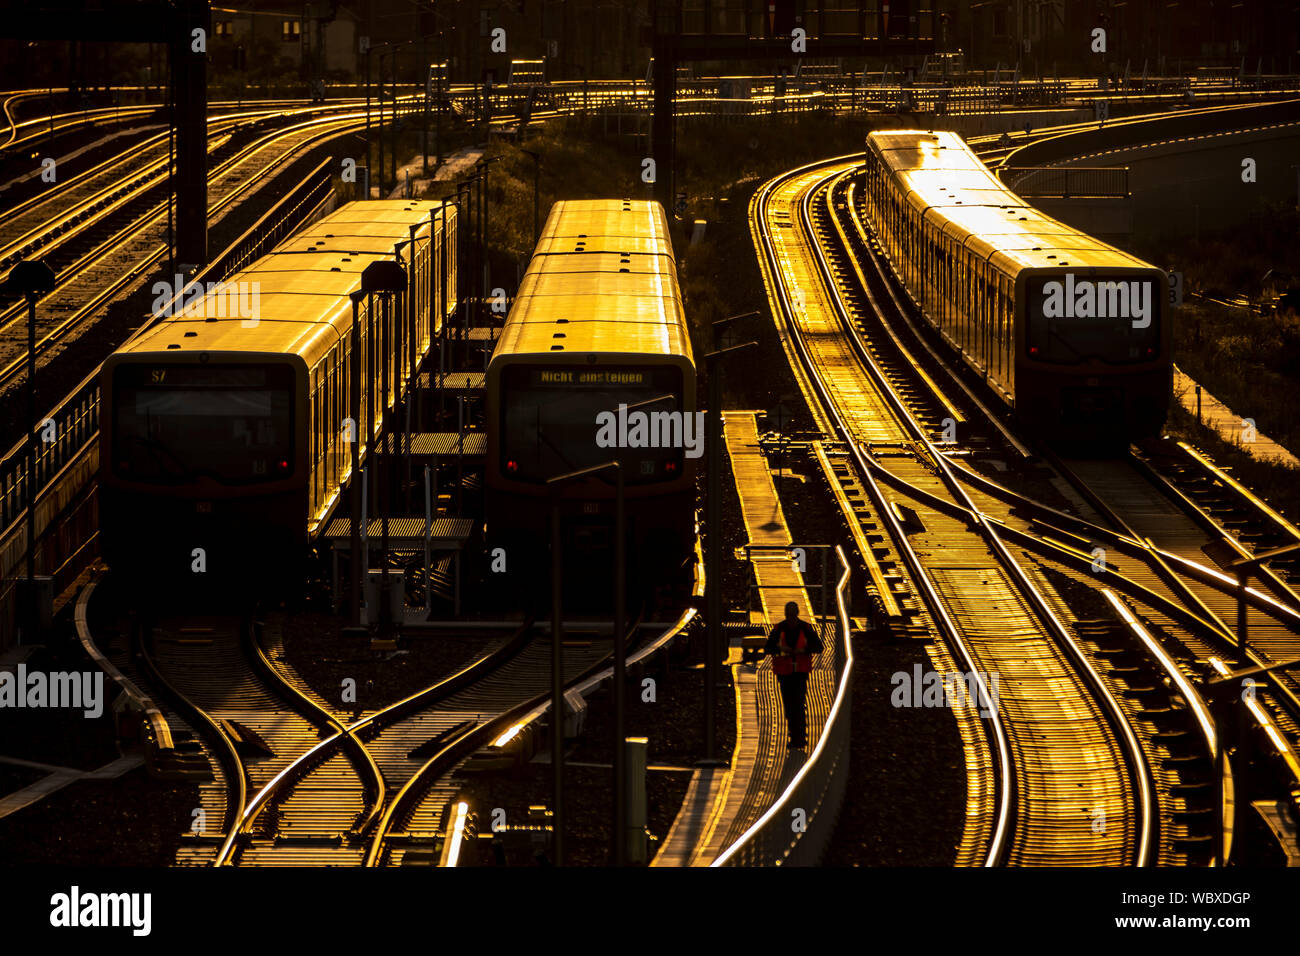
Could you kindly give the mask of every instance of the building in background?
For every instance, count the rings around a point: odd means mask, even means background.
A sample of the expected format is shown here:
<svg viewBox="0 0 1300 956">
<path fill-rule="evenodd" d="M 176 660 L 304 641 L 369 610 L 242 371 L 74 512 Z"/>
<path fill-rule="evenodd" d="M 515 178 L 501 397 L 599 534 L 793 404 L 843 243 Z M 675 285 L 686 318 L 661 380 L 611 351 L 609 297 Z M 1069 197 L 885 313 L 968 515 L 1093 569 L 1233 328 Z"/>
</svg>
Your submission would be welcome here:
<svg viewBox="0 0 1300 956">
<path fill-rule="evenodd" d="M 369 41 L 372 78 L 378 78 L 378 54 L 385 56 L 384 72 L 403 84 L 422 84 L 429 61 L 448 61 L 451 82 L 505 82 L 511 60 L 546 60 L 545 75 L 552 79 L 645 77 L 649 61 L 652 10 L 666 23 L 679 18 L 684 30 L 774 36 L 797 24 L 816 36 L 821 29 L 840 32 L 860 24 L 865 32 L 904 33 L 936 11 L 937 51 L 972 70 L 1019 69 L 1024 77 L 1141 73 L 1144 62 L 1152 75 L 1212 68 L 1285 73 L 1300 71 L 1300 6 L 1291 0 L 891 0 L 886 28 L 885 0 L 683 0 L 249 0 L 215 0 L 208 54 L 213 93 L 262 87 L 302 96 L 313 81 L 349 85 L 363 77 L 368 62 L 362 44 Z M 0 40 L 0 88 L 19 89 L 49 85 L 94 88 L 157 85 L 165 79 L 166 53 L 160 44 Z M 715 64 L 724 72 L 771 69 L 771 64 Z M 1096 29 L 1106 31 L 1106 52 L 1092 50 Z M 843 63 L 847 70 L 880 69 L 881 62 Z M 75 16 L 79 3 L 67 0 L 67 16 Z M 41 6 L 59 6 L 61 0 L 40 0 Z"/>
</svg>

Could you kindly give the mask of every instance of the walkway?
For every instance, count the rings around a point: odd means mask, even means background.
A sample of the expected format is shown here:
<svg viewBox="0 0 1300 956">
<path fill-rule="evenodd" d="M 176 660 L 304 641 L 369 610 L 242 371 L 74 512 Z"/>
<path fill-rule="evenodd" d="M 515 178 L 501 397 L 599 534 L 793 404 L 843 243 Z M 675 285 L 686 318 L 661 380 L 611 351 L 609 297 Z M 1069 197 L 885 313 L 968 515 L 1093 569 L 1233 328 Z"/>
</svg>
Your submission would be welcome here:
<svg viewBox="0 0 1300 956">
<path fill-rule="evenodd" d="M 1285 447 L 1256 430 L 1249 441 L 1245 441 L 1247 429 L 1243 425 L 1244 419 L 1202 387 L 1201 396 L 1201 417 L 1204 424 L 1213 430 L 1225 441 L 1241 448 L 1253 457 L 1262 461 L 1270 460 L 1293 468 L 1300 468 L 1300 460 Z M 1176 399 L 1194 418 L 1197 414 L 1196 381 L 1175 366 L 1173 391 Z"/>
<path fill-rule="evenodd" d="M 737 740 L 731 763 L 727 768 L 700 768 L 695 771 L 682 807 L 652 866 L 707 866 L 732 844 L 774 803 L 816 744 L 831 707 L 835 693 L 834 640 L 826 640 L 827 651 L 818 655 L 808 688 L 808 746 L 806 751 L 786 751 L 787 734 L 775 676 L 766 660 L 758 665 L 741 664 L 741 644 L 739 639 L 730 641 L 729 658 L 736 692 Z M 755 412 L 726 412 L 724 433 L 750 546 L 774 550 L 751 554 L 765 633 L 784 616 L 784 604 L 792 600 L 799 604 L 801 617 L 812 620 L 811 605 L 802 575 L 785 552 L 792 540 L 767 461 L 759 446 Z"/>
<path fill-rule="evenodd" d="M 95 771 L 85 771 L 8 757 L 0 757 L 0 763 L 4 763 L 49 771 L 48 775 L 24 788 L 0 798 L 0 819 L 38 802 L 70 784 L 82 780 L 106 780 L 115 779 L 143 764 L 145 759 L 139 754 L 130 754 L 118 758 Z"/>
</svg>

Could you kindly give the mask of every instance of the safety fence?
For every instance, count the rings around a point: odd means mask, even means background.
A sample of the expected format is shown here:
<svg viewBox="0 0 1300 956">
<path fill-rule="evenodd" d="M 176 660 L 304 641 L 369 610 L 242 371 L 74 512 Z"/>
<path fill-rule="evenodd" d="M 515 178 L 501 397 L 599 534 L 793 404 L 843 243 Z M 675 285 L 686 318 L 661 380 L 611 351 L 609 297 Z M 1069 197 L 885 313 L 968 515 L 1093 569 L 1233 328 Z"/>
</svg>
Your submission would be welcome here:
<svg viewBox="0 0 1300 956">
<path fill-rule="evenodd" d="M 1023 198 L 1127 198 L 1129 194 L 1129 166 L 1109 167 L 1002 167 L 998 172 L 1004 184 Z"/>
</svg>

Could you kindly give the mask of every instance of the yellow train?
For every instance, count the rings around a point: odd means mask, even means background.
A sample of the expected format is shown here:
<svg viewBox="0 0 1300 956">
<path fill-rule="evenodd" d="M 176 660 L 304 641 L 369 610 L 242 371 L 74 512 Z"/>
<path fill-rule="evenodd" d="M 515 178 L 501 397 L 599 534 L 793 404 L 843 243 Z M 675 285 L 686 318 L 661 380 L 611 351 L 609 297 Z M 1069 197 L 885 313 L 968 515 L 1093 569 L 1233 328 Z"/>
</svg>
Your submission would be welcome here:
<svg viewBox="0 0 1300 956">
<path fill-rule="evenodd" d="M 871 132 L 867 139 L 864 198 L 867 214 L 887 256 L 923 316 L 1028 429 L 1052 439 L 1111 443 L 1158 434 L 1167 414 L 1172 385 L 1167 275 L 1157 268 L 1039 212 L 1002 185 L 956 133 L 909 130 Z"/>
<path fill-rule="evenodd" d="M 333 513 L 351 470 L 351 439 L 359 440 L 361 459 L 426 355 L 443 318 L 457 308 L 455 208 L 427 200 L 348 203 L 216 287 L 193 291 L 176 313 L 161 318 L 106 359 L 101 371 L 99 483 L 102 551 L 114 570 L 170 577 L 199 573 L 269 583 L 297 575 L 310 543 Z M 353 307 L 362 271 L 374 261 L 396 257 L 406 266 L 408 289 L 390 298 L 363 295 Z M 350 392 L 355 368 L 360 370 L 361 417 L 353 423 Z M 359 365 L 353 360 L 353 319 L 359 324 Z"/>
<path fill-rule="evenodd" d="M 520 584 L 547 580 L 548 479 L 618 459 L 624 472 L 630 551 L 641 567 L 630 572 L 640 580 L 689 561 L 694 541 L 694 480 L 696 459 L 703 453 L 703 413 L 696 408 L 695 368 L 666 218 L 659 203 L 627 200 L 559 202 L 552 208 L 487 371 L 487 543 L 505 549 L 508 570 L 521 572 Z M 574 569 L 586 561 L 588 593 L 610 594 L 615 481 L 609 472 L 562 488 L 565 565 Z"/>
</svg>

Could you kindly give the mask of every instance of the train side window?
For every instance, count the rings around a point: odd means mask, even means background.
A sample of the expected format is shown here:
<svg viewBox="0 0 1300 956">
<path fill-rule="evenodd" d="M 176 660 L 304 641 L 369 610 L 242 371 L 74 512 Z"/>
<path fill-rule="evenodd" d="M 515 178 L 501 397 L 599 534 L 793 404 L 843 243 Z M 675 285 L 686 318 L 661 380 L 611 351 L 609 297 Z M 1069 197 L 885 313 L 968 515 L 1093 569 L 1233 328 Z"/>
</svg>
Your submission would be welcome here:
<svg viewBox="0 0 1300 956">
<path fill-rule="evenodd" d="M 336 459 L 337 439 L 335 408 L 337 401 L 338 384 L 337 377 L 337 354 L 338 348 L 337 343 L 326 356 L 327 392 L 324 419 L 322 423 L 323 433 L 326 440 L 326 488 L 332 490 L 336 482 L 334 467 Z"/>
<path fill-rule="evenodd" d="M 995 289 L 995 310 L 994 321 L 991 332 L 990 364 L 996 375 L 1000 377 L 1001 371 L 1003 297 L 1001 277 L 998 277 Z"/>
<path fill-rule="evenodd" d="M 327 481 L 327 468 L 328 440 L 327 427 L 328 367 L 326 358 L 318 365 L 320 380 L 313 424 L 313 429 L 318 447 L 316 455 L 315 482 L 318 489 L 317 508 L 323 506 L 328 486 Z"/>
<path fill-rule="evenodd" d="M 961 301 L 962 303 L 963 347 L 968 349 L 969 345 L 972 320 L 974 276 L 972 266 L 972 255 L 970 249 L 963 249 Z"/>
<path fill-rule="evenodd" d="M 318 477 L 319 471 L 316 461 L 319 442 L 316 425 L 318 418 L 319 387 L 320 377 L 318 368 L 313 368 L 309 375 L 309 386 L 307 408 L 307 433 L 308 443 L 306 467 L 306 476 L 309 486 L 309 495 L 310 513 L 315 515 L 318 499 Z"/>
<path fill-rule="evenodd" d="M 350 333 L 340 344 L 341 361 L 340 380 L 341 384 L 340 395 L 340 401 L 342 412 L 336 423 L 336 428 L 342 428 L 342 421 L 353 414 L 351 402 L 352 386 L 352 358 L 351 345 L 352 339 Z M 351 457 L 351 447 L 340 442 L 340 453 L 343 457 L 339 467 L 340 481 L 345 470 L 350 467 Z M 353 427 L 353 434 L 355 438 L 355 421 Z"/>
<path fill-rule="evenodd" d="M 323 443 L 323 485 L 327 493 L 331 486 L 330 471 L 333 448 L 333 432 L 330 424 L 331 418 L 334 385 L 333 378 L 333 351 L 329 350 L 322 361 L 324 388 L 324 393 L 322 397 L 322 415 L 318 429 Z"/>
<path fill-rule="evenodd" d="M 1014 348 L 1014 288 L 1012 280 L 1004 278 L 1004 308 L 1002 346 L 1004 379 L 1009 383 L 1012 365 L 1011 359 Z"/>
<path fill-rule="evenodd" d="M 315 491 L 316 505 L 314 515 L 324 501 L 325 482 L 324 456 L 325 452 L 324 417 L 324 408 L 326 379 L 324 362 L 321 362 L 316 369 L 317 385 L 311 425 L 315 447 L 313 458 L 312 478 Z"/>
</svg>

